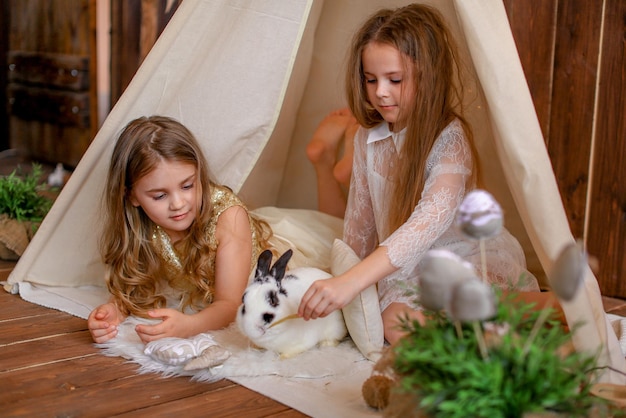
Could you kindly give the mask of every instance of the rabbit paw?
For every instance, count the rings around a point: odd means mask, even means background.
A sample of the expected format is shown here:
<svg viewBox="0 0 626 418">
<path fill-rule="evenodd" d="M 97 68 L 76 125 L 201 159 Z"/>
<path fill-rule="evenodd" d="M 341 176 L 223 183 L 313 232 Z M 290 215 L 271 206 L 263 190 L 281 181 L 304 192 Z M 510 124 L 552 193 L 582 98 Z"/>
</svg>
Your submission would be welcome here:
<svg viewBox="0 0 626 418">
<path fill-rule="evenodd" d="M 324 340 L 319 343 L 319 346 L 322 347 L 334 347 L 338 345 L 340 341 L 335 339 L 330 339 L 328 340 Z"/>
<path fill-rule="evenodd" d="M 280 352 L 279 355 L 279 359 L 283 360 L 286 359 L 292 358 L 305 351 L 304 349 L 296 348 L 298 349 L 293 349 Z"/>
</svg>

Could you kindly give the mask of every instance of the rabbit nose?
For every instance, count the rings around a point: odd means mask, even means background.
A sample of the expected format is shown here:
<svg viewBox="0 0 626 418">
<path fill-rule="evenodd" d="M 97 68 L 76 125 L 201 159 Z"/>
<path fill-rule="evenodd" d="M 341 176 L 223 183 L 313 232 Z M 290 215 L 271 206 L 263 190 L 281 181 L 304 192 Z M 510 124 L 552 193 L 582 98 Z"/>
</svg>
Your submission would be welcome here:
<svg viewBox="0 0 626 418">
<path fill-rule="evenodd" d="M 275 315 L 271 313 L 267 313 L 263 314 L 263 319 L 266 324 L 268 324 L 274 320 Z"/>
</svg>

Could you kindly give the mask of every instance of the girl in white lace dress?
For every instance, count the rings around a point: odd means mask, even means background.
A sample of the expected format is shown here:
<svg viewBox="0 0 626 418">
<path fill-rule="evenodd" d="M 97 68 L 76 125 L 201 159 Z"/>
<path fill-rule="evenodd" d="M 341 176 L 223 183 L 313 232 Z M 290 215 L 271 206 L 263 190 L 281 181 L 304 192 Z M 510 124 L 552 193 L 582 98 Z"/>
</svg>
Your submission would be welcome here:
<svg viewBox="0 0 626 418">
<path fill-rule="evenodd" d="M 435 248 L 449 249 L 473 263 L 480 275 L 479 244 L 464 237 L 454 225 L 456 211 L 467 192 L 475 187 L 477 174 L 475 150 L 470 127 L 460 112 L 458 105 L 462 96 L 457 77 L 459 68 L 455 45 L 439 13 L 427 6 L 415 4 L 394 10 L 382 10 L 373 15 L 355 35 L 348 64 L 346 84 L 349 109 L 361 126 L 354 139 L 353 169 L 344 223 L 344 239 L 363 260 L 344 274 L 327 281 L 314 283 L 303 298 L 299 312 L 306 320 L 321 317 L 346 305 L 359 293 L 377 282 L 386 339 L 392 343 L 402 335 L 397 326 L 399 317 L 405 315 L 423 321 L 423 315 L 411 304 L 412 298 L 405 296 L 407 289 L 414 288 L 419 274 L 419 263 L 426 251 Z M 504 230 L 499 236 L 487 241 L 489 280 L 500 287 L 524 291 L 539 291 L 537 280 L 526 270 L 524 256 L 518 241 Z"/>
</svg>

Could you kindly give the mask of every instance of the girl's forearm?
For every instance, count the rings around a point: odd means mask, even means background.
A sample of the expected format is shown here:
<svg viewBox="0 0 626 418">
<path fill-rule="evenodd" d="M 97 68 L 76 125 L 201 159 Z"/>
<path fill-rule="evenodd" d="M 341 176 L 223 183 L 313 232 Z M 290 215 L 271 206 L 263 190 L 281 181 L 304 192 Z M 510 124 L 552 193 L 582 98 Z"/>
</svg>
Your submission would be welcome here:
<svg viewBox="0 0 626 418">
<path fill-rule="evenodd" d="M 387 254 L 387 248 L 383 246 L 379 246 L 369 255 L 345 273 L 347 277 L 356 282 L 360 292 L 397 270 L 397 268 L 392 265 Z"/>
<path fill-rule="evenodd" d="M 238 307 L 238 305 L 233 302 L 224 300 L 222 301 L 216 301 L 198 313 L 194 314 L 194 330 L 195 334 L 209 331 L 222 329 L 230 325 L 235 320 Z"/>
</svg>

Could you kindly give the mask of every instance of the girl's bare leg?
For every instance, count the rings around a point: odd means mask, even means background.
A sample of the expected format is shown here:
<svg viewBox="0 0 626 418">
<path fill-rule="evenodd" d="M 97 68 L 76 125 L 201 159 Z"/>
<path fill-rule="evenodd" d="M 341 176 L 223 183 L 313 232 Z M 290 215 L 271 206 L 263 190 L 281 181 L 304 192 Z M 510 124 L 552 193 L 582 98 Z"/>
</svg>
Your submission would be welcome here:
<svg viewBox="0 0 626 418">
<path fill-rule="evenodd" d="M 422 312 L 414 309 L 403 303 L 391 303 L 382 313 L 384 333 L 385 340 L 391 344 L 393 344 L 407 334 L 400 328 L 401 322 L 401 318 L 406 318 L 407 316 L 411 320 L 417 320 L 422 326 L 425 322 L 425 318 Z"/>
<path fill-rule="evenodd" d="M 348 126 L 355 123 L 354 119 L 347 108 L 333 111 L 320 123 L 306 149 L 307 156 L 315 168 L 317 180 L 318 200 L 318 210 L 339 217 L 343 217 L 345 213 L 346 197 L 341 185 L 334 176 L 334 172 L 340 144 L 345 137 Z M 350 171 L 351 169 L 351 154 L 350 156 Z"/>
<path fill-rule="evenodd" d="M 533 304 L 533 310 L 541 310 L 547 308 L 554 310 L 555 318 L 567 326 L 567 323 L 563 309 L 553 292 L 519 291 L 504 291 L 503 295 L 514 294 L 513 302 L 520 302 L 526 304 Z"/>
<path fill-rule="evenodd" d="M 403 303 L 391 303 L 382 313 L 385 340 L 392 344 L 407 334 L 399 327 L 401 323 L 400 318 L 404 318 L 408 315 L 409 319 L 414 320 L 418 320 L 422 326 L 425 322 L 425 318 L 422 312 L 414 309 Z M 550 308 L 554 309 L 557 317 L 564 325 L 567 325 L 563 311 L 558 301 L 552 296 L 550 292 L 505 292 L 505 294 L 510 293 L 515 293 L 514 301 L 534 304 L 533 309 L 538 310 L 546 308 Z"/>
<path fill-rule="evenodd" d="M 359 126 L 355 119 L 352 118 L 348 123 L 344 136 L 344 149 L 342 157 L 336 164 L 333 170 L 333 174 L 336 180 L 347 190 L 350 183 L 353 162 L 354 146 L 354 138 Z"/>
<path fill-rule="evenodd" d="M 324 164 L 332 168 L 336 162 L 339 145 L 344 136 L 349 123 L 353 118 L 348 109 L 342 108 L 331 112 L 320 122 L 318 126 L 306 148 L 307 156 L 314 165 Z"/>
</svg>

